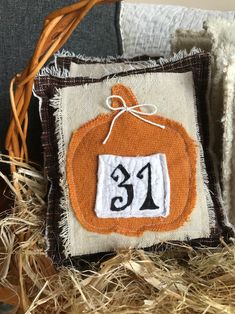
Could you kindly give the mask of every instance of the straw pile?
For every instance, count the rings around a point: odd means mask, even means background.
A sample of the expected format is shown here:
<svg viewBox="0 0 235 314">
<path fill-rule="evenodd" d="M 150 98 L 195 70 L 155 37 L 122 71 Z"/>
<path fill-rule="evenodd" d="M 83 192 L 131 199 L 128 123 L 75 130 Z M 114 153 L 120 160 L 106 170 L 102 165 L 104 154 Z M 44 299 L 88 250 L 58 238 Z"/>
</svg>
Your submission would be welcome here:
<svg viewBox="0 0 235 314">
<path fill-rule="evenodd" d="M 46 191 L 46 183 L 41 172 L 32 166 L 1 157 L 3 162 L 15 164 L 19 167 L 14 179 L 18 182 L 18 187 L 13 186 L 3 174 L 0 174 L 8 184 L 14 198 L 14 206 L 0 220 L 1 243 L 0 264 L 0 274 L 1 278 L 0 297 L 10 303 L 15 304 L 17 313 L 77 313 L 123 313 L 133 314 L 138 313 L 156 313 L 160 314 L 175 313 L 235 313 L 235 248 L 233 244 L 227 245 L 221 240 L 222 244 L 220 248 L 212 249 L 202 248 L 196 251 L 192 248 L 187 246 L 175 246 L 172 250 L 159 253 L 146 253 L 140 250 L 126 251 L 117 252 L 116 256 L 102 264 L 98 272 L 94 270 L 88 273 L 82 273 L 74 269 L 62 268 L 56 270 L 44 253 L 45 241 L 43 235 L 46 206 L 44 199 Z"/>
</svg>

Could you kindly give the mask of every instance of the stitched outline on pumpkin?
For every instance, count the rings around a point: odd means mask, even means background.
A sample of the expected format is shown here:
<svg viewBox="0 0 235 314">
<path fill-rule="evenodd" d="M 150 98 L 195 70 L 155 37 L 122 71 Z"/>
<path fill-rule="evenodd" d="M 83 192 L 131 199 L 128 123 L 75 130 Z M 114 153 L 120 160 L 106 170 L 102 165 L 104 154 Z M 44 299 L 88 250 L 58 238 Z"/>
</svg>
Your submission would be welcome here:
<svg viewBox="0 0 235 314">
<path fill-rule="evenodd" d="M 148 229 L 157 223 L 153 220 L 159 220 L 159 218 L 140 218 L 144 220 L 148 219 L 153 221 L 150 224 L 146 223 L 137 230 L 133 231 L 128 230 L 119 226 L 115 230 L 111 230 L 115 226 L 109 227 L 104 227 L 100 228 L 89 223 L 85 218 L 79 205 L 79 201 L 77 199 L 75 191 L 70 189 L 70 184 L 74 185 L 74 180 L 70 181 L 69 169 L 73 163 L 73 159 L 77 149 L 88 133 L 96 127 L 104 124 L 110 122 L 106 120 L 117 113 L 110 113 L 108 114 L 102 114 L 86 123 L 76 131 L 74 133 L 70 142 L 68 151 L 70 152 L 67 157 L 67 177 L 69 189 L 71 204 L 78 219 L 84 227 L 91 231 L 95 232 L 99 232 L 105 234 L 114 232 L 119 233 L 126 235 L 133 236 L 137 236 L 141 235 L 146 231 L 171 231 L 176 229 L 183 225 L 188 218 L 192 211 L 195 205 L 196 199 L 196 144 L 194 140 L 189 137 L 185 129 L 177 122 L 159 116 L 155 117 L 161 120 L 165 121 L 166 128 L 170 129 L 177 133 L 180 138 L 182 138 L 185 145 L 185 150 L 188 156 L 189 161 L 193 160 L 193 162 L 189 162 L 190 168 L 189 186 L 192 185 L 192 189 L 188 188 L 188 193 L 187 202 L 181 214 L 171 222 L 162 223 L 154 228 Z M 84 135 L 78 143 L 75 138 L 77 133 L 87 129 L 89 129 Z M 188 210 L 183 222 L 179 221 L 181 216 L 187 210 Z M 177 126 L 178 129 L 173 129 L 175 128 L 169 126 L 169 124 L 173 124 Z M 177 225 L 173 228 L 169 227 L 173 224 Z M 73 179 L 74 178 L 73 171 L 71 171 Z M 127 219 L 135 219 L 133 218 L 124 218 Z M 77 146 L 74 150 L 73 146 Z M 189 155 L 189 148 L 191 152 Z M 73 157 L 71 159 L 70 153 Z M 195 167 L 192 167 L 194 163 Z M 166 225 L 168 228 L 164 228 Z M 188 138 L 186 141 L 185 137 Z M 189 158 L 191 155 L 191 159 Z M 89 127 L 94 126 L 91 128 Z"/>
</svg>

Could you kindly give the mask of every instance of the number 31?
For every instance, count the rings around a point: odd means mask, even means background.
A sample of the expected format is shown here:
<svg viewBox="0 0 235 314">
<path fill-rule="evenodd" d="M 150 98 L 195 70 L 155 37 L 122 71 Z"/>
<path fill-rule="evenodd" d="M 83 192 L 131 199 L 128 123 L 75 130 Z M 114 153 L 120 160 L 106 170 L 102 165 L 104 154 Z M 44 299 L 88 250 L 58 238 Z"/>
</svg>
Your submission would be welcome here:
<svg viewBox="0 0 235 314">
<path fill-rule="evenodd" d="M 126 183 L 131 176 L 122 164 L 119 164 L 114 170 L 111 175 L 111 178 L 116 182 L 118 182 L 120 178 L 117 172 L 120 171 L 124 177 L 122 181 L 118 184 L 118 187 L 126 189 L 127 195 L 127 203 L 120 207 L 118 207 L 114 204 L 119 200 L 122 204 L 123 200 L 123 196 L 117 196 L 113 198 L 112 197 L 110 210 L 113 211 L 120 211 L 124 210 L 129 206 L 130 206 L 134 198 L 134 192 L 133 185 L 131 184 L 126 184 Z M 151 165 L 152 164 L 148 163 L 137 173 L 137 178 L 143 180 L 144 178 L 144 172 L 147 172 L 148 180 L 148 184 L 145 201 L 139 209 L 140 210 L 154 210 L 159 208 L 159 206 L 155 205 L 152 195 L 152 176 Z"/>
</svg>

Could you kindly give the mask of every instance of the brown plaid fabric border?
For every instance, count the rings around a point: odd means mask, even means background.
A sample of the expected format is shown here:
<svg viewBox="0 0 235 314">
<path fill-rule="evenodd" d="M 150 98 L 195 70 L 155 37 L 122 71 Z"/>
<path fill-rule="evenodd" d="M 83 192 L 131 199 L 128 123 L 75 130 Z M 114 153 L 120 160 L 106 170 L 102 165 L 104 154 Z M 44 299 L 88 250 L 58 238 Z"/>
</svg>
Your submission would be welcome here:
<svg viewBox="0 0 235 314">
<path fill-rule="evenodd" d="M 41 115 L 43 132 L 42 136 L 43 150 L 44 148 L 45 167 L 50 185 L 48 197 L 48 205 L 46 221 L 46 234 L 48 246 L 48 253 L 55 263 L 61 265 L 73 265 L 79 268 L 87 267 L 87 263 L 93 262 L 97 262 L 101 259 L 106 258 L 114 253 L 102 253 L 76 257 L 72 256 L 66 259 L 63 253 L 63 244 L 60 236 L 61 230 L 59 223 L 63 214 L 63 208 L 60 208 L 59 200 L 61 195 L 59 183 L 60 178 L 57 154 L 58 150 L 58 145 L 55 133 L 55 127 L 54 110 L 50 105 L 50 100 L 54 95 L 56 88 L 60 88 L 85 84 L 90 84 L 102 81 L 108 77 L 100 79 L 78 78 L 60 78 L 49 76 L 37 76 L 34 87 L 37 95 L 41 97 L 42 101 L 41 106 Z M 138 75 L 145 73 L 156 72 L 176 72 L 180 73 L 192 71 L 195 85 L 196 103 L 201 141 L 204 149 L 206 168 L 209 179 L 208 185 L 214 205 L 216 217 L 216 226 L 211 230 L 210 238 L 202 238 L 188 241 L 189 245 L 198 246 L 204 245 L 209 246 L 218 246 L 220 237 L 223 236 L 227 242 L 233 234 L 232 229 L 226 226 L 224 222 L 224 214 L 220 199 L 220 192 L 217 187 L 218 186 L 215 174 L 213 161 L 208 150 L 209 144 L 207 101 L 207 92 L 210 73 L 210 58 L 209 54 L 203 53 L 198 53 L 177 61 L 167 63 L 155 68 L 148 68 L 144 70 L 136 70 L 115 74 L 115 76 L 125 76 L 133 74 Z M 145 250 L 156 250 L 165 249 L 166 245 L 159 244 Z M 64 58 L 63 65 L 67 62 Z"/>
</svg>

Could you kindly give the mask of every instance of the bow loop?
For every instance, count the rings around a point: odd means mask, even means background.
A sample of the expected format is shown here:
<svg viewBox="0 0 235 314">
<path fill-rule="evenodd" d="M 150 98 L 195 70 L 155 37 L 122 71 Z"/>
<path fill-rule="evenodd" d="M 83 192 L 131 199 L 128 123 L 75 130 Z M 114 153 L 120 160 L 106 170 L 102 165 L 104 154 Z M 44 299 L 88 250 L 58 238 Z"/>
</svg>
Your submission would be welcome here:
<svg viewBox="0 0 235 314">
<path fill-rule="evenodd" d="M 111 134 L 114 125 L 116 121 L 122 114 L 126 112 L 131 114 L 142 121 L 163 129 L 166 127 L 162 125 L 146 119 L 141 116 L 150 116 L 154 115 L 157 111 L 157 107 L 155 105 L 151 104 L 142 104 L 130 106 L 127 106 L 126 102 L 125 101 L 121 96 L 117 95 L 113 95 L 108 97 L 107 96 L 106 103 L 107 106 L 110 110 L 115 111 L 119 111 L 115 116 L 112 121 L 109 131 L 104 141 L 103 140 L 103 144 L 106 144 Z M 115 106 L 113 107 L 111 103 L 110 105 L 110 100 L 112 100 L 113 99 L 118 99 L 122 102 L 122 106 Z M 154 109 L 150 112 L 144 112 L 139 109 L 146 107 L 151 107 Z"/>
</svg>

